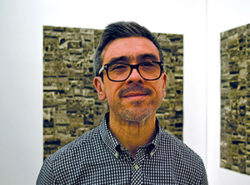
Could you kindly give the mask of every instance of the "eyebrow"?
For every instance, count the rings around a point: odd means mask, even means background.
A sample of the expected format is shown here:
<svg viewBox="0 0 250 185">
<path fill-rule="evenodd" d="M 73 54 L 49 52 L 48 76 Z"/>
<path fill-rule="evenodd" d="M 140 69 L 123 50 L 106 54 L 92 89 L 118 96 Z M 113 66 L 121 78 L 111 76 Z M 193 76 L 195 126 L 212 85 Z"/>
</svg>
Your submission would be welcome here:
<svg viewBox="0 0 250 185">
<path fill-rule="evenodd" d="M 143 54 L 138 56 L 137 58 L 140 60 L 147 59 L 145 58 L 150 58 L 150 59 L 158 61 L 159 60 L 157 56 L 154 54 L 149 53 L 147 54 Z"/>
<path fill-rule="evenodd" d="M 107 63 L 109 64 L 113 64 L 118 63 L 118 61 L 124 62 L 128 62 L 131 58 L 132 57 L 124 56 L 121 56 L 117 57 L 111 58 L 109 62 Z M 159 60 L 157 56 L 155 54 L 147 53 L 145 54 L 143 54 L 136 57 L 136 60 L 140 61 L 141 60 L 145 60 L 143 59 L 149 58 L 153 60 L 157 61 Z"/>
<path fill-rule="evenodd" d="M 109 62 L 107 63 L 110 64 L 114 64 L 119 62 L 117 61 L 125 61 L 123 62 L 129 61 L 129 57 L 125 56 L 119 56 L 121 57 L 117 57 L 111 58 Z"/>
</svg>

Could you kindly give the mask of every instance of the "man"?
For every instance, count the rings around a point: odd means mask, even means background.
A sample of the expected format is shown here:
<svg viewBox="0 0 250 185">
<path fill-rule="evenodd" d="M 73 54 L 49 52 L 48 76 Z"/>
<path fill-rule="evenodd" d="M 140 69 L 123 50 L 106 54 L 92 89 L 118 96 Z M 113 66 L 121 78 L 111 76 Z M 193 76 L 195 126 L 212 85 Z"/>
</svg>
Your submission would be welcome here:
<svg viewBox="0 0 250 185">
<path fill-rule="evenodd" d="M 109 112 L 104 117 L 100 126 L 84 134 L 46 159 L 40 172 L 37 183 L 46 185 L 55 184 L 164 184 L 207 184 L 206 172 L 201 158 L 179 140 L 162 130 L 156 116 L 156 111 L 159 107 L 165 94 L 165 90 L 167 77 L 163 70 L 163 56 L 159 45 L 155 37 L 145 28 L 133 22 L 118 22 L 109 25 L 105 29 L 95 55 L 95 73 L 94 84 L 100 100 L 107 100 L 109 107 Z"/>
</svg>

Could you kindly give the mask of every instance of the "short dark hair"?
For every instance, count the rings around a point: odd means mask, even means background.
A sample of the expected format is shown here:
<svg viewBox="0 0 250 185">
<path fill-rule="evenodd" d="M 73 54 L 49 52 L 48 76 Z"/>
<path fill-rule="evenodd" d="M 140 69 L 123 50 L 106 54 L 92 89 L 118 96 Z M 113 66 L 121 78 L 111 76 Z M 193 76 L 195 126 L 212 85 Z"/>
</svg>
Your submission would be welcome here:
<svg viewBox="0 0 250 185">
<path fill-rule="evenodd" d="M 116 22 L 111 24 L 106 27 L 103 33 L 100 41 L 95 53 L 94 58 L 94 66 L 95 76 L 99 76 L 98 72 L 102 66 L 102 53 L 107 44 L 119 38 L 123 38 L 135 36 L 140 37 L 144 37 L 150 40 L 156 46 L 159 51 L 160 59 L 163 64 L 164 60 L 161 48 L 155 36 L 146 28 L 134 22 L 125 22 L 121 21 L 123 22 Z"/>
</svg>

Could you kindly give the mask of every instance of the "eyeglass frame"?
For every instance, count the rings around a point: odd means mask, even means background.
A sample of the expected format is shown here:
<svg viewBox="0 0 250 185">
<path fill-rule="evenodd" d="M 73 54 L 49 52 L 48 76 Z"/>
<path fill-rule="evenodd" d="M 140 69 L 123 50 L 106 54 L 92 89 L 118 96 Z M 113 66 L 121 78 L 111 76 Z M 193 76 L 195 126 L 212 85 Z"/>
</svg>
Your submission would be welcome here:
<svg viewBox="0 0 250 185">
<path fill-rule="evenodd" d="M 127 80 L 130 76 L 134 68 L 135 69 L 136 69 L 138 73 L 142 78 L 143 80 L 148 81 L 152 81 L 157 80 L 161 77 L 164 70 L 164 67 L 162 62 L 160 61 L 152 61 L 152 63 L 157 63 L 160 67 L 160 72 L 159 77 L 158 77 L 154 79 L 147 79 L 142 76 L 139 70 L 139 66 L 144 63 L 146 62 L 144 62 L 137 64 L 133 65 L 129 64 L 125 64 L 123 65 L 128 65 L 130 67 L 130 71 L 127 77 L 123 80 L 113 80 L 109 77 L 108 70 L 109 66 L 113 65 L 115 63 L 112 63 L 106 64 L 102 66 L 98 73 L 100 77 L 101 76 L 102 77 L 101 75 L 105 69 L 108 78 L 110 81 L 117 82 L 122 82 Z"/>
</svg>

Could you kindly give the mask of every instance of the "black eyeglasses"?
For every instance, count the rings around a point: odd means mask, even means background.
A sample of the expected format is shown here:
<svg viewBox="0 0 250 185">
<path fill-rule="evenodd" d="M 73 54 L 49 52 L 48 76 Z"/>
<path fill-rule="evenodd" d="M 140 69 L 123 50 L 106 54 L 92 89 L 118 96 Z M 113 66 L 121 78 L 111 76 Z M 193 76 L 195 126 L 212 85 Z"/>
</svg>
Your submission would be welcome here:
<svg viewBox="0 0 250 185">
<path fill-rule="evenodd" d="M 144 62 L 134 65 L 127 64 L 121 63 L 109 64 L 105 64 L 99 71 L 99 76 L 105 69 L 109 80 L 115 82 L 119 82 L 126 81 L 129 77 L 131 74 L 133 69 L 135 68 L 143 79 L 149 81 L 151 81 L 156 80 L 160 78 L 163 71 L 163 64 L 160 62 L 152 61 L 154 62 Z"/>
</svg>

